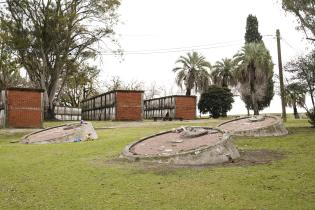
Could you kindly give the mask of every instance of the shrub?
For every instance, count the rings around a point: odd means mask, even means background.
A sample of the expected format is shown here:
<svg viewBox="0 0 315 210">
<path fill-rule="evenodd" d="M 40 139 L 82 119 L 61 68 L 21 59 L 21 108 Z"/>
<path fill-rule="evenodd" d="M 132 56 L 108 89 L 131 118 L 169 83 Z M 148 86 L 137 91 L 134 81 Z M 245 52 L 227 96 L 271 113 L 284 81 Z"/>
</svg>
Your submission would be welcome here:
<svg viewBox="0 0 315 210">
<path fill-rule="evenodd" d="M 315 109 L 311 109 L 311 110 L 307 112 L 307 117 L 309 118 L 309 122 L 312 126 L 313 127 L 315 128 Z"/>
<path fill-rule="evenodd" d="M 219 118 L 217 117 L 223 116 L 225 117 L 227 112 L 232 109 L 232 103 L 234 102 L 233 95 L 230 90 L 230 89 L 213 85 L 209 87 L 209 88 L 206 92 L 202 93 L 201 97 L 198 103 L 198 109 L 199 109 L 201 113 L 205 114 L 209 112 L 210 116 L 214 118 Z"/>
</svg>

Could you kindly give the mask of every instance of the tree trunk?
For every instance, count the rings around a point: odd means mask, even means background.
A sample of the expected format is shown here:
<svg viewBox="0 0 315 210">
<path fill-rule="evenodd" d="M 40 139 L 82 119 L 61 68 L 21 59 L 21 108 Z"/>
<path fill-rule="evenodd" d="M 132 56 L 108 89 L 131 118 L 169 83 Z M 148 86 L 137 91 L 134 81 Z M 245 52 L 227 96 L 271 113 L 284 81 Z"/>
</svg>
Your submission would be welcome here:
<svg viewBox="0 0 315 210">
<path fill-rule="evenodd" d="M 247 112 L 247 116 L 250 116 L 250 110 L 248 106 L 246 106 Z"/>
<path fill-rule="evenodd" d="M 259 112 L 257 99 L 255 87 L 255 79 L 256 81 L 255 72 L 255 68 L 253 64 L 251 64 L 249 68 L 249 74 L 250 90 L 252 102 L 254 111 L 254 115 L 259 115 Z"/>
<path fill-rule="evenodd" d="M 298 113 L 296 104 L 294 102 L 293 107 L 294 115 L 295 119 L 299 119 L 299 114 Z"/>
<path fill-rule="evenodd" d="M 227 88 L 228 87 L 227 82 L 227 78 L 224 76 L 223 75 L 222 86 L 223 87 Z"/>
<path fill-rule="evenodd" d="M 186 92 L 186 96 L 190 96 L 191 94 L 191 89 L 188 89 L 187 87 Z"/>
<path fill-rule="evenodd" d="M 254 113 L 254 115 L 259 115 L 258 102 L 257 104 L 256 92 L 253 92 L 252 94 L 252 98 Z"/>
<path fill-rule="evenodd" d="M 47 91 L 45 91 L 44 94 L 44 106 L 45 104 L 44 113 L 45 111 L 44 115 L 44 119 L 47 120 L 56 120 L 54 110 L 53 98 L 48 97 Z"/>
<path fill-rule="evenodd" d="M 315 112 L 315 105 L 314 96 L 312 92 L 310 90 L 309 92 L 311 96 L 311 100 L 313 107 L 313 112 Z"/>
</svg>

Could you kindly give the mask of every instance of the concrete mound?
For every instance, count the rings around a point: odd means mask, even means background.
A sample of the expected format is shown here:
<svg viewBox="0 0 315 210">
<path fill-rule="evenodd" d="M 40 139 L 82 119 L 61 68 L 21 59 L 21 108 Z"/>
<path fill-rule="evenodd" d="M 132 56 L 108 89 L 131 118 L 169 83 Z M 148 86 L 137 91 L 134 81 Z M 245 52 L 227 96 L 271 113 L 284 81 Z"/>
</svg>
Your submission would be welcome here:
<svg viewBox="0 0 315 210">
<path fill-rule="evenodd" d="M 181 127 L 181 128 L 156 134 L 142 139 L 134 143 L 127 146 L 120 157 L 134 161 L 151 162 L 179 165 L 201 165 L 222 163 L 227 162 L 231 162 L 240 157 L 239 152 L 230 140 L 231 136 L 222 132 L 221 130 L 207 127 Z"/>
<path fill-rule="evenodd" d="M 246 117 L 234 119 L 223 123 L 218 126 L 218 128 L 225 132 L 232 134 L 230 135 L 241 136 L 253 136 L 257 137 L 264 136 L 279 136 L 286 135 L 289 133 L 288 132 L 284 126 L 282 121 L 279 117 L 273 116 L 258 116 L 256 117 Z"/>
<path fill-rule="evenodd" d="M 53 127 L 39 131 L 31 133 L 25 136 L 21 139 L 21 143 L 26 144 L 49 144 L 58 143 L 73 142 L 77 142 L 97 139 L 98 137 L 91 123 L 85 122 L 83 123 L 77 123 L 59 126 Z"/>
</svg>

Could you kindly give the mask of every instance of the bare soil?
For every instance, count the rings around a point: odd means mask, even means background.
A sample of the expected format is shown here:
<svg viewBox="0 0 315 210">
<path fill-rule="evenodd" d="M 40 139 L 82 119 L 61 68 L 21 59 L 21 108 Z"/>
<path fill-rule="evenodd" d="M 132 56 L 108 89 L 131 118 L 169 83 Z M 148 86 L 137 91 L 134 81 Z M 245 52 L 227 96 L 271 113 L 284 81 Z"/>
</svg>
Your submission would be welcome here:
<svg viewBox="0 0 315 210">
<path fill-rule="evenodd" d="M 179 165 L 161 164 L 148 162 L 148 163 L 130 161 L 125 159 L 116 158 L 102 162 L 99 160 L 93 160 L 92 164 L 101 167 L 107 165 L 115 166 L 124 168 L 125 167 L 130 167 L 142 170 L 147 170 L 160 171 L 167 174 L 168 168 L 170 172 L 172 169 L 183 168 L 205 168 L 228 167 L 248 167 L 263 164 L 269 164 L 275 161 L 282 160 L 285 156 L 285 154 L 281 152 L 263 149 L 261 150 L 239 150 L 240 158 L 236 160 L 227 163 L 215 164 L 199 165 L 195 166 L 187 165 Z"/>
</svg>

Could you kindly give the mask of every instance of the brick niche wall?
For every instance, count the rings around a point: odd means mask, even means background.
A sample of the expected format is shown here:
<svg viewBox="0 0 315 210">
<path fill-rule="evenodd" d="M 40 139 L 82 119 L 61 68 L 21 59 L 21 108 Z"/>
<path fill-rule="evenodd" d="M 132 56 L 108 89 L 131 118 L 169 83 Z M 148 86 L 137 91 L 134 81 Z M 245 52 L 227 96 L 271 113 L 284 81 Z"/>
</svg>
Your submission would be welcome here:
<svg viewBox="0 0 315 210">
<path fill-rule="evenodd" d="M 176 106 L 175 114 L 176 118 L 181 118 L 187 120 L 192 120 L 196 119 L 196 97 L 194 96 L 176 96 L 175 102 Z"/>
<path fill-rule="evenodd" d="M 34 90 L 12 90 L 8 89 L 7 92 L 7 127 L 22 128 L 38 128 L 42 127 L 42 115 L 43 109 L 41 100 L 42 92 Z"/>
<path fill-rule="evenodd" d="M 143 92 L 130 92 L 132 91 L 122 92 L 118 91 L 117 93 L 116 91 L 116 116 L 115 120 L 123 120 L 138 121 L 143 119 Z"/>
</svg>

